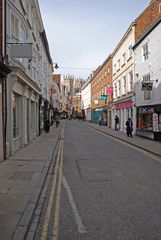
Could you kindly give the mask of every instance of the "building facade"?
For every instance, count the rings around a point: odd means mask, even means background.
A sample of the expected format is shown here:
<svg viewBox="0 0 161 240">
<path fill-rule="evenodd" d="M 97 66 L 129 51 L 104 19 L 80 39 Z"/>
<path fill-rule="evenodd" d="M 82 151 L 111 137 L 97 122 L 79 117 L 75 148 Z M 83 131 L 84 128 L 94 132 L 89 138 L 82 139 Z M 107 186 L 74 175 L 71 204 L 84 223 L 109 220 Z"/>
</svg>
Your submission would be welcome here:
<svg viewBox="0 0 161 240">
<path fill-rule="evenodd" d="M 50 86 L 52 79 L 52 61 L 50 55 L 49 48 L 44 28 L 38 3 L 38 1 L 32 1 L 16 0 L 13 2 L 7 1 L 7 20 L 6 24 L 7 30 L 7 48 L 8 62 L 12 72 L 7 79 L 7 108 L 8 108 L 6 145 L 7 147 L 7 156 L 12 155 L 18 149 L 31 141 L 40 134 L 41 130 L 45 128 L 45 123 L 49 114 Z"/>
<path fill-rule="evenodd" d="M 98 68 L 93 75 L 91 82 L 91 101 L 92 117 L 92 121 L 98 123 L 99 116 L 101 115 L 102 123 L 104 125 L 108 125 L 106 126 L 111 127 L 111 114 L 112 94 L 112 59 L 110 54 L 107 59 L 104 61 L 102 65 L 98 67 Z"/>
<path fill-rule="evenodd" d="M 89 78 L 86 83 L 82 86 L 81 94 L 82 94 L 81 104 L 81 108 L 85 116 L 86 121 L 91 121 L 91 79 Z"/>
<path fill-rule="evenodd" d="M 161 140 L 161 63 L 161 54 L 160 47 L 158 43 L 161 42 L 161 17 L 143 36 L 136 44 L 134 47 L 135 65 L 136 84 L 135 85 L 136 102 L 137 112 L 137 135 L 139 135 L 150 138 L 156 140 Z"/>
<path fill-rule="evenodd" d="M 133 23 L 128 29 L 119 43 L 113 53 L 112 61 L 113 67 L 113 96 L 112 119 L 112 127 L 114 130 L 115 126 L 115 116 L 117 115 L 119 119 L 119 130 L 121 131 L 125 131 L 126 127 L 126 122 L 129 117 L 133 119 L 132 120 L 134 125 L 134 132 L 135 130 L 135 123 L 136 117 L 134 103 L 134 61 L 132 47 L 134 46 L 135 40 L 135 28 Z"/>
</svg>

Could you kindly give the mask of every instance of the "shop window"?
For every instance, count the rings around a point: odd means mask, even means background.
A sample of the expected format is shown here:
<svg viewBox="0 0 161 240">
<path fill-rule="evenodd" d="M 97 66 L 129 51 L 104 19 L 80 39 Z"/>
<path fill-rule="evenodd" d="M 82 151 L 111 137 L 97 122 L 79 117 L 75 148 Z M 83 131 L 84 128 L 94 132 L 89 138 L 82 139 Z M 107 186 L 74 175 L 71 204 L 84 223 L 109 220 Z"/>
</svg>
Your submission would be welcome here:
<svg viewBox="0 0 161 240">
<path fill-rule="evenodd" d="M 13 138 L 15 138 L 19 136 L 19 97 L 18 95 L 13 93 L 12 98 L 12 104 L 13 120 Z"/>
<path fill-rule="evenodd" d="M 138 119 L 138 127 L 139 129 L 152 130 L 153 128 L 153 117 L 154 109 L 149 107 L 143 107 L 139 109 L 138 114 L 139 118 Z"/>
</svg>

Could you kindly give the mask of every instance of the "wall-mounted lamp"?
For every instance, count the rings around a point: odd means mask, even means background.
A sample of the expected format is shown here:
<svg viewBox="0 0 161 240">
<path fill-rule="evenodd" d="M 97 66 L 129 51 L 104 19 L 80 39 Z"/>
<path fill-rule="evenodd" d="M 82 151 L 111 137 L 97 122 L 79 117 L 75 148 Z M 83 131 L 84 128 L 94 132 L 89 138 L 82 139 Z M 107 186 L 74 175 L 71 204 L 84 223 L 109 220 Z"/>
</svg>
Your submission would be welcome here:
<svg viewBox="0 0 161 240">
<path fill-rule="evenodd" d="M 139 77 L 139 73 L 136 73 L 136 77 L 138 78 Z"/>
<path fill-rule="evenodd" d="M 53 66 L 55 69 L 58 69 L 59 67 L 57 63 L 54 63 Z"/>
</svg>

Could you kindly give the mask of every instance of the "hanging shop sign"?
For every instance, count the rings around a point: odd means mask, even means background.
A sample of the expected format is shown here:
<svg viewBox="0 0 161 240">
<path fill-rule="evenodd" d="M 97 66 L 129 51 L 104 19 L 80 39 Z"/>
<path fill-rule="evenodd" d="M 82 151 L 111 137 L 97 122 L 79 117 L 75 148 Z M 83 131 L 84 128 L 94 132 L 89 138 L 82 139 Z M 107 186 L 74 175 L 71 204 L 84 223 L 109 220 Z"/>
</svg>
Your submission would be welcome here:
<svg viewBox="0 0 161 240">
<path fill-rule="evenodd" d="M 108 89 L 107 87 L 107 94 L 112 94 L 113 92 L 113 87 L 109 87 Z"/>
<path fill-rule="evenodd" d="M 100 100 L 107 100 L 107 95 L 101 95 L 100 98 Z"/>
<path fill-rule="evenodd" d="M 157 113 L 153 113 L 153 130 L 154 132 L 158 132 L 159 131 L 158 120 L 158 114 Z"/>
<path fill-rule="evenodd" d="M 142 82 L 142 91 L 152 91 L 153 83 L 151 82 Z"/>
</svg>

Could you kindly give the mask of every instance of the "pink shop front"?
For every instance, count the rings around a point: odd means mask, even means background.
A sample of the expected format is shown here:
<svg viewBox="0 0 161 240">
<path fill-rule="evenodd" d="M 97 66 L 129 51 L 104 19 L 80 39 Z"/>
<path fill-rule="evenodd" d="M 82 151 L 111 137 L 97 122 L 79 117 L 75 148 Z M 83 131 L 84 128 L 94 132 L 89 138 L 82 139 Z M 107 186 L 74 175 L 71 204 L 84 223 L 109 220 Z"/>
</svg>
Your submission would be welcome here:
<svg viewBox="0 0 161 240">
<path fill-rule="evenodd" d="M 121 131 L 125 131 L 126 129 L 126 124 L 125 126 L 127 119 L 130 117 L 133 121 L 134 112 L 133 105 L 134 107 L 133 101 L 130 99 L 122 102 L 118 102 L 114 104 L 113 118 L 114 120 L 116 114 L 119 118 L 119 130 Z"/>
</svg>

